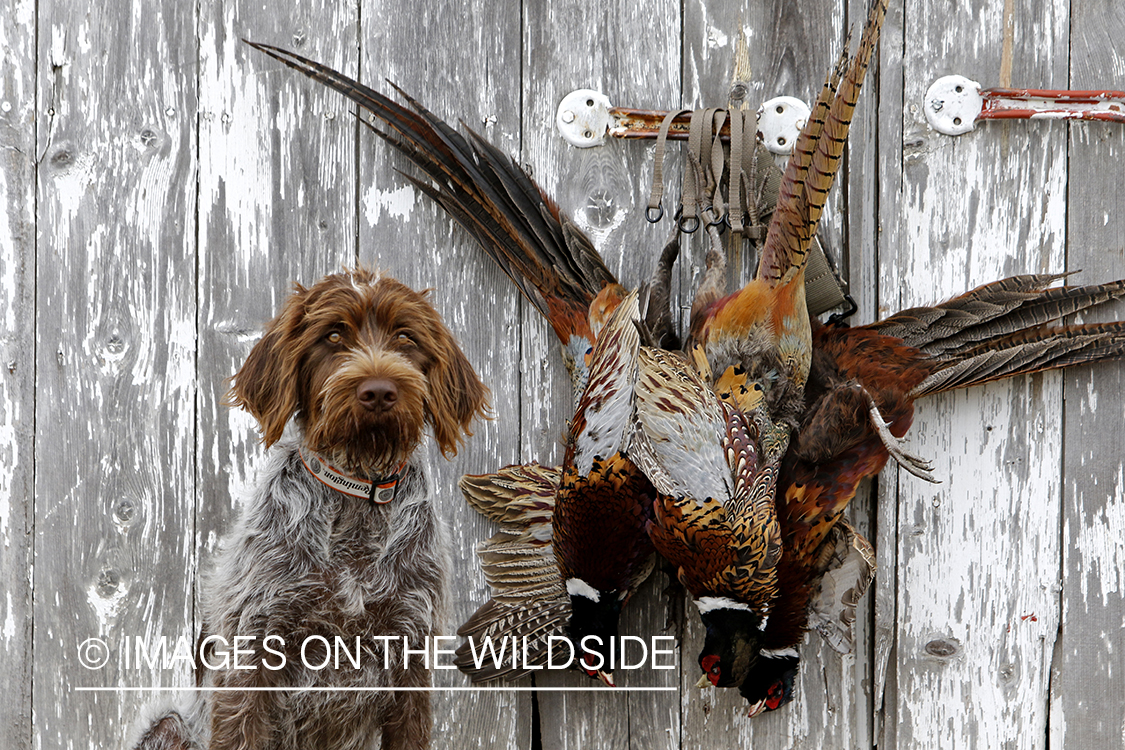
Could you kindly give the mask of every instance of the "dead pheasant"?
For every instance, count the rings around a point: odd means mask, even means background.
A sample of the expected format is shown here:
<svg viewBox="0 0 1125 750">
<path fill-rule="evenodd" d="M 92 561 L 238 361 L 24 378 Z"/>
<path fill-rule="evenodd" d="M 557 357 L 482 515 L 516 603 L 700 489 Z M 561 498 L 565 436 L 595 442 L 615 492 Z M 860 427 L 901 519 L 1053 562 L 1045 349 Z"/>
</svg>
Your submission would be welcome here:
<svg viewBox="0 0 1125 750">
<path fill-rule="evenodd" d="M 343 94 L 383 124 L 371 129 L 420 167 L 428 180 L 405 175 L 417 188 L 435 200 L 473 236 L 550 324 L 559 338 L 572 380 L 577 407 L 566 438 L 566 455 L 561 471 L 536 466 L 508 467 L 493 475 L 465 477 L 462 486 L 471 504 L 486 515 L 506 521 L 499 535 L 483 545 L 479 557 L 496 595 L 467 621 L 460 632 L 479 640 L 529 636 L 528 661 L 534 666 L 546 658 L 547 636 L 567 633 L 574 639 L 615 636 L 619 609 L 652 568 L 653 550 L 645 532 L 643 515 L 654 493 L 645 477 L 620 456 L 615 442 L 631 424 L 631 378 L 626 408 L 607 408 L 607 400 L 622 374 L 615 369 L 636 359 L 638 300 L 633 296 L 621 324 L 610 328 L 608 322 L 626 295 L 590 242 L 516 163 L 472 131 L 463 136 L 396 87 L 407 107 L 329 68 L 279 48 L 251 43 L 256 48 Z M 672 346 L 668 287 L 679 244 L 673 241 L 664 249 L 650 285 L 644 291 L 646 328 Z M 468 642 L 460 649 L 457 663 L 476 680 L 515 676 L 527 670 L 482 662 Z M 584 672 L 610 681 L 608 669 L 592 668 L 596 658 L 580 664 Z M 549 477 L 559 482 L 553 502 L 547 502 Z M 613 333 L 601 348 L 602 326 Z M 551 527 L 541 526 L 545 508 Z M 589 651 L 600 653 L 595 641 L 589 642 Z"/>
<path fill-rule="evenodd" d="M 777 592 L 777 567 L 782 551 L 775 509 L 778 469 L 788 442 L 788 429 L 772 422 L 758 387 L 758 404 L 746 412 L 719 398 L 686 361 L 674 353 L 642 348 L 636 390 L 636 431 L 629 442 L 628 457 L 647 475 L 659 494 L 647 529 L 656 549 L 670 562 L 698 608 L 707 633 L 699 664 L 708 673 L 720 662 L 730 678 L 717 684 L 733 687 L 753 664 L 747 660 L 755 654 Z"/>
<path fill-rule="evenodd" d="M 1017 276 L 985 285 L 936 306 L 910 309 L 861 328 L 818 326 L 813 335 L 813 358 L 799 429 L 781 465 L 778 502 L 783 554 L 778 565 L 779 593 L 752 669 L 741 682 L 741 692 L 758 710 L 778 707 L 790 699 L 797 662 L 796 648 L 810 624 L 838 651 L 849 652 L 855 605 L 875 573 L 871 546 L 839 519 L 863 479 L 875 476 L 893 454 L 910 472 L 929 478 L 916 460 L 907 458 L 900 442 L 912 422 L 914 401 L 924 396 L 1010 377 L 1115 358 L 1125 354 L 1125 323 L 1053 325 L 1066 315 L 1125 296 L 1125 281 L 1090 286 L 1046 288 L 1065 274 Z"/>
<path fill-rule="evenodd" d="M 710 265 L 693 306 L 689 352 L 703 386 L 686 376 L 686 367 L 667 357 L 642 365 L 637 388 L 637 434 L 628 455 L 644 470 L 660 494 L 649 529 L 656 550 L 673 562 L 700 611 L 707 633 L 699 664 L 713 684 L 728 687 L 741 685 L 756 663 L 778 591 L 782 538 L 774 502 L 778 465 L 805 407 L 803 393 L 812 360 L 811 326 L 805 299 L 804 274 L 808 250 L 841 158 L 852 113 L 885 16 L 886 0 L 874 0 L 855 57 L 848 60 L 845 50 L 829 77 L 798 140 L 783 179 L 756 277 L 737 293 L 718 299 L 720 265 Z M 715 396 L 723 403 L 722 419 L 713 405 L 706 408 L 712 418 L 700 421 L 700 409 Z M 696 450 L 712 457 L 701 470 Z M 714 456 L 724 456 L 725 465 L 715 462 Z"/>
<path fill-rule="evenodd" d="M 582 671 L 613 685 L 608 643 L 616 637 L 620 610 L 652 570 L 656 557 L 645 530 L 645 513 L 655 494 L 646 477 L 620 453 L 630 433 L 638 350 L 640 346 L 638 299 L 634 291 L 622 300 L 602 329 L 590 358 L 589 374 L 568 433 L 561 470 L 510 466 L 493 475 L 463 477 L 462 487 L 473 506 L 504 524 L 500 534 L 481 550 L 482 565 L 495 593 L 492 600 L 476 612 L 458 632 L 470 639 L 458 651 L 456 663 L 476 680 L 518 676 L 527 665 L 481 660 L 483 642 L 516 637 L 522 649 L 525 636 L 530 664 L 539 664 L 547 656 L 551 636 L 568 635 Z M 542 502 L 528 507 L 528 497 L 552 498 L 549 530 L 541 520 Z"/>
</svg>

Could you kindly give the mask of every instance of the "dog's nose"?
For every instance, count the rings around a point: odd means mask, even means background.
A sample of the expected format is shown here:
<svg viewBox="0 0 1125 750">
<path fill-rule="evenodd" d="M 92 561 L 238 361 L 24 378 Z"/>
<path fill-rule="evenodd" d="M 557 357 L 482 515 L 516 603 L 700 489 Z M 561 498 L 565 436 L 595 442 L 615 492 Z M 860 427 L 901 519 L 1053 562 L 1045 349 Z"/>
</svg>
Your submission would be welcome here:
<svg viewBox="0 0 1125 750">
<path fill-rule="evenodd" d="M 392 381 L 381 379 L 370 379 L 361 383 L 357 388 L 357 398 L 365 409 L 372 411 L 385 411 L 393 407 L 398 398 L 397 388 Z"/>
</svg>

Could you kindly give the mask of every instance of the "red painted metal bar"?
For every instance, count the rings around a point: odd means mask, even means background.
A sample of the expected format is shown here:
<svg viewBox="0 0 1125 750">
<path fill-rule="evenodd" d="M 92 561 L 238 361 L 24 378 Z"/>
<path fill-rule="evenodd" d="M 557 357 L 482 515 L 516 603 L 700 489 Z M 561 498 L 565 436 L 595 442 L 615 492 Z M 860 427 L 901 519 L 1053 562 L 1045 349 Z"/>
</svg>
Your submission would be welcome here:
<svg viewBox="0 0 1125 750">
<path fill-rule="evenodd" d="M 979 92 L 984 104 L 977 119 L 1071 119 L 1125 123 L 1125 92 L 1105 90 L 1077 91 L 1058 90 L 992 88 Z M 1027 106 L 1031 102 L 1035 106 Z"/>
</svg>

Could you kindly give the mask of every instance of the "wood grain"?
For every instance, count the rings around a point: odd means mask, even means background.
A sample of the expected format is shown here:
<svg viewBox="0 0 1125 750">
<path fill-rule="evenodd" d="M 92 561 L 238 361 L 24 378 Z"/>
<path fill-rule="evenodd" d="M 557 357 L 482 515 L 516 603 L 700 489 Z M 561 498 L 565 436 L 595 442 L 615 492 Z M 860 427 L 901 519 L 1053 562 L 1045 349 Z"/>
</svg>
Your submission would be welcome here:
<svg viewBox="0 0 1125 750">
<path fill-rule="evenodd" d="M 1065 373 L 1063 379 L 1065 445 L 1062 478 L 1061 596 L 1062 608 L 1053 661 L 1048 726 L 1051 747 L 1107 747 L 1125 744 L 1125 654 L 1121 649 L 1125 588 L 1125 480 L 1119 427 L 1125 423 L 1125 371 L 1118 362 Z M 1125 156 L 1125 135 L 1120 128 L 1078 125 L 1069 127 L 1067 202 L 1067 269 L 1085 269 L 1080 278 L 1112 279 L 1125 277 L 1125 196 L 1108 165 L 1118 165 Z M 1097 2 L 1072 7 L 1070 86 L 1081 87 L 1094 80 L 1104 80 L 1105 71 L 1122 68 L 1125 58 L 1120 42 L 1125 31 L 1125 13 L 1117 3 Z M 1087 321 L 1125 318 L 1125 306 L 1119 302 L 1086 316 Z"/>
<path fill-rule="evenodd" d="M 78 663 L 78 645 L 91 636 L 105 639 L 118 657 L 125 638 L 180 634 L 191 611 L 193 559 L 196 314 L 194 251 L 197 99 L 193 78 L 179 73 L 194 66 L 197 48 L 193 5 L 152 2 L 138 7 L 40 3 L 37 17 L 40 56 L 37 61 L 39 185 L 37 205 L 35 465 L 33 746 L 115 746 L 136 716 L 137 697 L 72 692 L 78 686 L 157 685 L 170 674 L 186 680 L 186 669 L 126 668 L 114 658 L 101 670 L 86 670 Z"/>
<path fill-rule="evenodd" d="M 0 705 L 0 743 L 14 748 L 27 744 L 32 734 L 31 693 L 34 673 L 32 657 L 32 568 L 34 516 L 35 308 L 35 174 L 36 134 L 34 129 L 36 64 L 32 1 L 15 4 L 10 15 L 0 16 L 0 46 L 4 49 L 5 63 L 0 72 L 0 311 L 0 579 L 5 582 L 5 595 L 0 602 L 0 649 L 5 655 L 0 666 L 0 682 L 9 698 Z"/>
<path fill-rule="evenodd" d="M 894 703 L 886 705 L 895 747 L 1042 747 L 1045 740 L 1049 669 L 1059 614 L 1057 591 L 1062 457 L 1061 390 L 1058 373 L 961 391 L 920 402 L 910 437 L 911 447 L 933 459 L 941 485 L 931 486 L 900 473 L 898 489 Z M 896 227 L 881 249 L 880 301 L 886 310 L 928 303 L 1002 276 L 1063 268 L 1065 263 L 1066 195 L 1065 130 L 1031 123 L 978 130 L 971 138 L 951 139 L 931 133 L 918 108 L 928 82 L 955 69 L 971 78 L 987 80 L 1000 68 L 1004 51 L 1011 56 L 1013 82 L 1035 81 L 1044 86 L 1066 85 L 1067 5 L 1044 3 L 1035 13 L 1016 16 L 1012 47 L 1005 49 L 1003 5 L 980 3 L 952 17 L 926 1 L 906 3 L 905 27 L 910 35 L 903 54 L 902 156 L 889 170 L 901 170 L 901 183 L 891 176 L 880 200 L 882 226 Z"/>
</svg>

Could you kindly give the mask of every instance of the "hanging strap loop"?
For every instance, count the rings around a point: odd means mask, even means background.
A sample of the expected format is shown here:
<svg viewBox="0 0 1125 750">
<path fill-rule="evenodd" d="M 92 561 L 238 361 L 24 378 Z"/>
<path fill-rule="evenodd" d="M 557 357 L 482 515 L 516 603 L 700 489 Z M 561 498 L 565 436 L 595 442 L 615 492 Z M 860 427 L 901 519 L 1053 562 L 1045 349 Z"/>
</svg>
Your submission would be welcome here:
<svg viewBox="0 0 1125 750">
<path fill-rule="evenodd" d="M 662 204 L 662 198 L 664 190 L 664 180 L 663 175 L 666 149 L 668 134 L 674 119 L 683 114 L 687 114 L 691 110 L 680 110 L 670 112 L 665 116 L 660 127 L 657 139 L 654 163 L 652 188 L 648 204 L 645 212 L 646 218 L 650 223 L 655 223 L 660 221 L 665 213 Z"/>
</svg>

